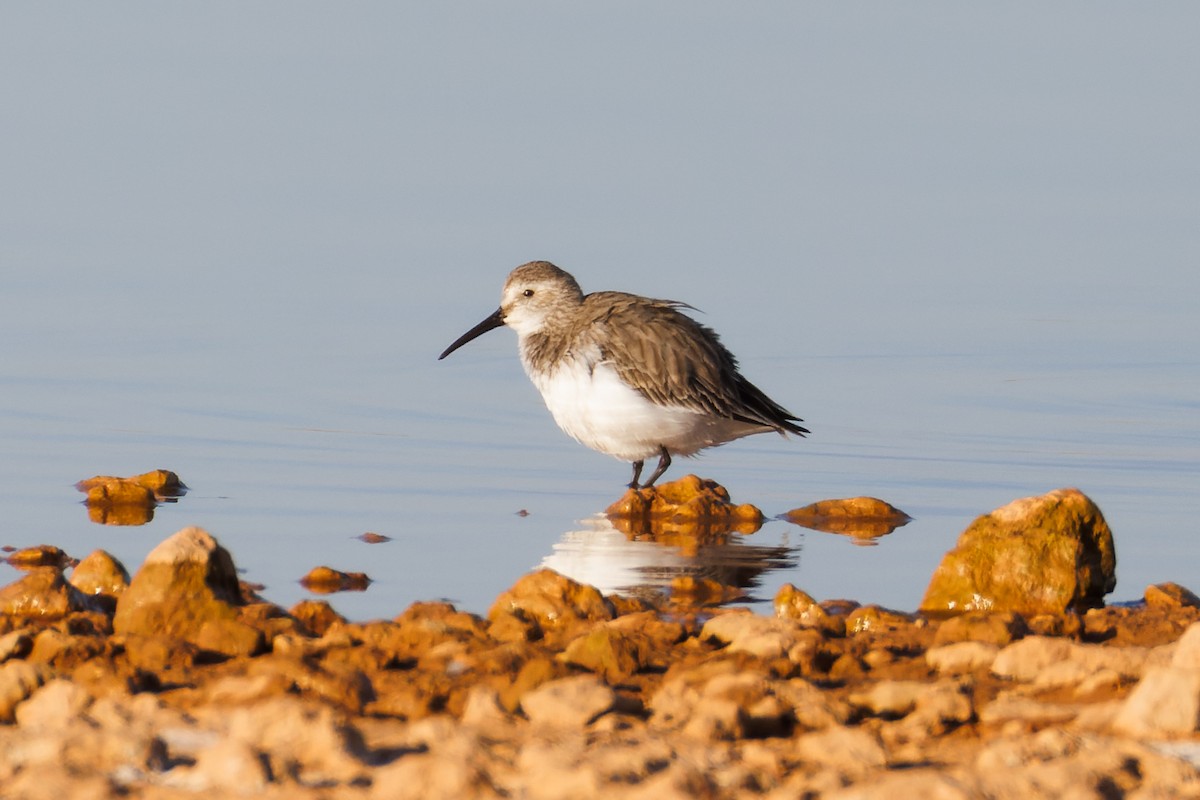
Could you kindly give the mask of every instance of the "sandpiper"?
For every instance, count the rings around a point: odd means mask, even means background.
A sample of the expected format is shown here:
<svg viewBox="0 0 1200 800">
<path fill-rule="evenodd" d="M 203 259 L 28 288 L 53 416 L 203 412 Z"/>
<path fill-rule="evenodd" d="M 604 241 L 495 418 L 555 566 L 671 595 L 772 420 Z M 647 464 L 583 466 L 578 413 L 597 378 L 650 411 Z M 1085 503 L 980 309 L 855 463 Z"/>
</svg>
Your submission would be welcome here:
<svg viewBox="0 0 1200 800">
<path fill-rule="evenodd" d="M 803 421 L 770 399 L 738 372 L 736 358 L 721 344 L 716 333 L 682 313 L 683 303 L 609 291 L 584 294 L 573 276 L 547 261 L 534 261 L 513 269 L 503 288 L 500 308 L 447 347 L 438 360 L 486 332 L 506 324 L 518 334 L 522 364 L 561 429 L 590 448 L 633 463 L 632 488 L 637 489 L 646 457 L 659 456 L 657 467 L 643 486 L 651 487 L 670 465 L 673 455 L 690 456 L 703 449 L 749 435 L 772 431 L 802 435 L 810 432 L 796 423 Z"/>
</svg>

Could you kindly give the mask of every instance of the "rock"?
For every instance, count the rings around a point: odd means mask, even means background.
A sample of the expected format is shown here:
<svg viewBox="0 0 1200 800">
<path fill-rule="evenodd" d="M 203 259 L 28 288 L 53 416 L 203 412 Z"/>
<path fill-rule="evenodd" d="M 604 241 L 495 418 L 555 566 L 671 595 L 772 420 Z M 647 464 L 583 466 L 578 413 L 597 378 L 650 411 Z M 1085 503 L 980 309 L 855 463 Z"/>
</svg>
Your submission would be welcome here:
<svg viewBox="0 0 1200 800">
<path fill-rule="evenodd" d="M 824 730 L 805 734 L 796 739 L 796 750 L 798 755 L 808 761 L 821 764 L 825 767 L 835 769 L 843 774 L 851 776 L 861 776 L 875 769 L 887 766 L 887 754 L 877 737 L 864 729 L 839 726 L 834 726 Z"/>
<path fill-rule="evenodd" d="M 322 636 L 336 623 L 345 623 L 346 619 L 332 608 L 327 601 L 320 600 L 303 600 L 295 605 L 288 613 L 302 623 L 309 631 L 318 636 Z"/>
<path fill-rule="evenodd" d="M 12 553 L 6 560 L 11 565 L 19 569 L 28 569 L 36 567 L 53 567 L 61 570 L 71 565 L 72 559 L 58 547 L 50 545 L 42 545 L 34 547 L 25 548 Z"/>
<path fill-rule="evenodd" d="M 95 550 L 76 565 L 72 571 L 69 581 L 72 585 L 85 595 L 106 597 L 111 606 L 107 611 L 114 610 L 116 597 L 128 587 L 130 578 L 125 568 L 115 557 L 103 550 Z"/>
<path fill-rule="evenodd" d="M 976 641 L 963 641 L 928 649 L 925 654 L 926 663 L 941 673 L 956 674 L 990 668 L 1000 649 L 996 644 Z"/>
<path fill-rule="evenodd" d="M 576 633 L 580 624 L 593 623 L 612 619 L 615 614 L 611 603 L 594 587 L 576 582 L 550 569 L 540 569 L 526 575 L 498 597 L 489 611 L 488 619 L 492 624 L 492 636 L 496 635 L 495 628 L 499 620 L 510 620 L 525 630 L 533 629 L 550 634 Z"/>
<path fill-rule="evenodd" d="M 218 739 L 210 745 L 200 749 L 195 753 L 193 766 L 173 769 L 167 782 L 171 787 L 194 793 L 203 793 L 217 796 L 256 795 L 266 790 L 271 780 L 271 775 L 268 763 L 255 749 L 241 742 Z"/>
<path fill-rule="evenodd" d="M 1148 670 L 1124 702 L 1113 722 L 1113 729 L 1128 736 L 1143 737 L 1185 736 L 1194 733 L 1200 720 L 1200 669 L 1186 669 L 1175 667 L 1156 667 Z"/>
<path fill-rule="evenodd" d="M 906 715 L 915 709 L 919 697 L 925 689 L 925 683 L 917 681 L 884 680 L 871 686 L 866 690 L 849 694 L 849 700 L 852 705 L 868 712 L 873 715 L 888 718 L 897 718 Z"/>
<path fill-rule="evenodd" d="M 82 714 L 92 702 L 91 696 L 83 689 L 71 681 L 59 679 L 53 679 L 34 691 L 29 698 L 15 708 L 15 717 L 18 725 L 28 731 L 57 731 L 65 728 Z"/>
<path fill-rule="evenodd" d="M 678 480 L 643 489 L 631 489 L 605 512 L 615 527 L 628 535 L 650 536 L 660 539 L 682 536 L 704 539 L 734 531 L 745 534 L 753 533 L 761 527 L 764 517 L 759 509 L 749 504 L 735 505 L 731 503 L 728 491 L 717 483 L 690 474 Z"/>
<path fill-rule="evenodd" d="M 1011 612 L 969 612 L 944 620 L 939 624 L 934 639 L 936 645 L 946 644 L 951 642 L 974 641 L 1003 646 L 1026 635 L 1030 631 L 1022 615 Z"/>
<path fill-rule="evenodd" d="M 593 675 L 580 675 L 551 681 L 521 695 L 520 708 L 534 724 L 552 727 L 571 728 L 582 728 L 613 708 L 616 701 L 615 692 Z"/>
<path fill-rule="evenodd" d="M 34 635 L 32 629 L 22 628 L 10 632 L 0 636 L 0 663 L 12 658 L 24 658 L 32 648 Z"/>
<path fill-rule="evenodd" d="M 923 614 L 954 614 L 966 611 L 1012 611 L 1031 616 L 1039 614 L 1062 614 L 1070 610 L 1080 611 L 1103 605 L 1103 596 L 1114 589 L 1116 560 L 1112 535 L 1098 507 L 1077 489 L 1060 489 L 1038 497 L 1023 498 L 976 519 L 960 537 L 955 548 L 946 554 L 934 573 L 921 604 Z"/>
<path fill-rule="evenodd" d="M 307 589 L 312 592 L 324 594 L 345 591 L 365 591 L 372 581 L 365 573 L 357 572 L 344 572 L 325 566 L 316 566 L 300 579 L 300 583 Z"/>
<path fill-rule="evenodd" d="M 0 589 L 0 614 L 19 618 L 42 619 L 57 619 L 76 612 L 90 609 L 86 597 L 64 579 L 60 569 L 53 567 L 35 567 L 18 580 Z"/>
<path fill-rule="evenodd" d="M 14 721 L 16 708 L 23 701 L 39 686 L 46 680 L 51 673 L 46 667 L 20 660 L 12 660 L 0 667 L 0 723 Z"/>
<path fill-rule="evenodd" d="M 861 496 L 849 498 L 825 500 L 786 512 L 782 517 L 789 521 L 808 528 L 825 532 L 849 535 L 856 539 L 869 540 L 888 534 L 911 521 L 911 517 L 885 501 L 872 497 Z"/>
<path fill-rule="evenodd" d="M 119 597 L 113 623 L 116 633 L 146 636 L 170 636 L 188 641 L 200 648 L 228 656 L 247 655 L 261 651 L 265 646 L 261 632 L 239 620 L 238 608 L 241 604 L 241 594 L 234 565 L 229 554 L 208 532 L 194 526 L 181 530 L 161 543 L 149 553 L 128 587 Z"/>
<path fill-rule="evenodd" d="M 227 741 L 239 744 L 265 756 L 272 776 L 291 776 L 302 785 L 317 786 L 333 783 L 348 783 L 361 779 L 365 770 L 364 760 L 368 757 L 359 732 L 330 708 L 287 697 L 266 699 L 249 706 L 222 710 L 218 707 L 213 711 L 220 717 L 206 717 Z"/>
<path fill-rule="evenodd" d="M 108 489 L 115 496 L 126 487 L 140 487 L 160 497 L 177 497 L 186 493 L 187 488 L 173 471 L 159 469 L 128 478 L 100 475 L 76 483 L 77 490 L 90 494 L 94 490 L 99 488 Z"/>
<path fill-rule="evenodd" d="M 717 615 L 705 623 L 700 635 L 701 639 L 712 639 L 728 645 L 728 651 L 749 653 L 764 659 L 769 659 L 785 657 L 791 648 L 801 641 L 800 626 L 790 620 L 762 617 L 749 613 L 725 613 Z"/>
<path fill-rule="evenodd" d="M 1188 607 L 1193 608 L 1200 607 L 1200 597 L 1181 585 L 1173 582 L 1167 582 L 1148 586 L 1144 594 L 1144 598 L 1146 605 L 1154 607 L 1175 608 Z"/>
<path fill-rule="evenodd" d="M 563 661 L 601 675 L 610 683 L 620 683 L 641 669 L 649 661 L 650 641 L 645 636 L 633 631 L 624 631 L 609 624 L 601 624 L 590 631 L 572 640 L 558 657 Z"/>
<path fill-rule="evenodd" d="M 845 624 L 847 633 L 855 634 L 868 632 L 893 631 L 911 627 L 919 622 L 916 615 L 893 610 L 874 605 L 869 605 L 856 608 L 848 614 Z"/>
<path fill-rule="evenodd" d="M 832 615 L 809 595 L 787 582 L 778 591 L 774 600 L 775 615 L 780 618 L 794 621 L 805 627 L 814 628 L 834 637 L 844 636 L 846 632 L 846 623 L 844 618 Z"/>
<path fill-rule="evenodd" d="M 987 725 L 999 726 L 1006 723 L 1019 722 L 1031 728 L 1054 724 L 1063 724 L 1072 720 L 1080 713 L 1082 706 L 1077 704 L 1064 704 L 1041 701 L 1016 694 L 1004 694 L 984 706 L 979 712 L 980 722 Z"/>
<path fill-rule="evenodd" d="M 1065 685 L 1079 681 L 1088 675 L 1103 671 L 1110 671 L 1122 676 L 1135 677 L 1141 675 L 1150 654 L 1145 648 L 1110 648 L 1099 645 L 1081 644 L 1058 638 L 1031 636 L 1003 648 L 994 659 L 991 670 L 998 677 L 1027 682 L 1040 681 L 1041 686 L 1050 686 L 1052 680 L 1062 681 L 1059 685 Z"/>
</svg>

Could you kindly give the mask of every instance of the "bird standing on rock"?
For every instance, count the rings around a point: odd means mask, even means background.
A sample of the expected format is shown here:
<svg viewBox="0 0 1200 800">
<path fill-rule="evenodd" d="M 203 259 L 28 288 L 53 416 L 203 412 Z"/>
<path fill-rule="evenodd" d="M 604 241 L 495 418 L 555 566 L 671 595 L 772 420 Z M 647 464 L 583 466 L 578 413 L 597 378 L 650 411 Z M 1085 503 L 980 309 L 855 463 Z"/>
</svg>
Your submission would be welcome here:
<svg viewBox="0 0 1200 800">
<path fill-rule="evenodd" d="M 513 269 L 505 282 L 499 309 L 457 339 L 439 356 L 439 360 L 486 332 L 506 324 L 518 334 L 522 364 L 562 431 L 595 450 L 633 463 L 632 488 L 637 489 L 646 457 L 659 456 L 657 467 L 642 487 L 652 486 L 671 464 L 673 454 L 686 456 L 749 435 L 771 431 L 803 435 L 810 432 L 796 423 L 803 421 L 773 401 L 739 373 L 735 357 L 721 344 L 716 333 L 680 312 L 687 304 L 618 292 L 597 292 L 584 295 L 574 277 L 547 261 L 534 261 Z"/>
</svg>

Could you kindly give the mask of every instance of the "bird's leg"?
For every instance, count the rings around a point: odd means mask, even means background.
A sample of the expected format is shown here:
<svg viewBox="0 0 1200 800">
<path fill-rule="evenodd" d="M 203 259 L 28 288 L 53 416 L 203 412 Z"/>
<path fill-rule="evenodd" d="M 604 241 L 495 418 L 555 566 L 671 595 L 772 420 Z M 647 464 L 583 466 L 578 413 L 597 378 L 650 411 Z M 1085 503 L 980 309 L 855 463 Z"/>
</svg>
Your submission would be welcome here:
<svg viewBox="0 0 1200 800">
<path fill-rule="evenodd" d="M 665 446 L 660 445 L 660 455 L 658 464 L 655 470 L 643 486 L 643 488 L 650 488 L 660 476 L 668 469 L 672 462 L 669 452 Z"/>
<path fill-rule="evenodd" d="M 629 488 L 636 490 L 639 488 L 639 478 L 644 465 L 644 460 L 639 460 L 632 463 L 633 470 L 632 481 L 628 484 Z"/>
</svg>

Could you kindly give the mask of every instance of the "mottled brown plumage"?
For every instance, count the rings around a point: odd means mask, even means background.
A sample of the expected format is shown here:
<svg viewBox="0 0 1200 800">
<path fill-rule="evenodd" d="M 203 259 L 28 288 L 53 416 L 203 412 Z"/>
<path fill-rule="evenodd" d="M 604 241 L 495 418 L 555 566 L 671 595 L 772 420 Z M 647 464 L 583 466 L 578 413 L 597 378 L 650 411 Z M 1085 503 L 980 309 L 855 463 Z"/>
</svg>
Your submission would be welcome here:
<svg viewBox="0 0 1200 800">
<path fill-rule="evenodd" d="M 635 487 L 646 456 L 659 455 L 659 466 L 645 485 L 653 484 L 670 463 L 672 454 L 686 455 L 747 435 L 774 430 L 783 435 L 808 433 L 797 418 L 740 375 L 735 357 L 721 344 L 716 333 L 680 311 L 686 304 L 617 292 L 583 294 L 573 277 L 548 262 L 531 262 L 515 269 L 506 281 L 500 309 L 449 346 L 440 359 L 485 331 L 506 323 L 519 334 L 522 363 L 563 430 L 592 448 L 633 462 Z"/>
</svg>

